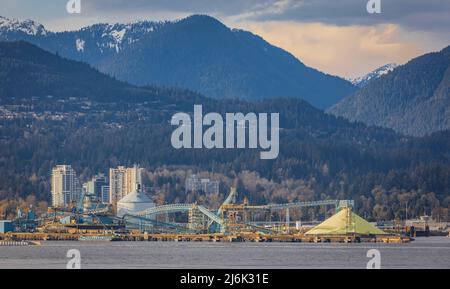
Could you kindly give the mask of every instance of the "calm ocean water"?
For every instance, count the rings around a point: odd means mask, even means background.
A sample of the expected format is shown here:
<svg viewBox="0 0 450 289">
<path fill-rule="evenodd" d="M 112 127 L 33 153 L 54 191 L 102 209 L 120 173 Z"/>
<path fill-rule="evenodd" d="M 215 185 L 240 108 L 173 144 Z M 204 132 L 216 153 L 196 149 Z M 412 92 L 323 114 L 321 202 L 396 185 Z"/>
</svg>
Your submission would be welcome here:
<svg viewBox="0 0 450 289">
<path fill-rule="evenodd" d="M 317 244 L 295 243 L 185 243 L 163 242 L 113 242 L 107 243 L 65 242 L 44 242 L 42 246 L 26 247 L 0 247 L 0 268 L 65 268 L 69 260 L 66 256 L 68 249 L 78 249 L 81 254 L 81 268 L 246 268 L 250 269 L 263 268 L 364 268 L 369 260 L 366 255 L 369 249 L 378 249 L 381 254 L 381 268 L 450 268 L 450 238 L 438 237 L 431 238 L 420 238 L 409 244 Z"/>
</svg>

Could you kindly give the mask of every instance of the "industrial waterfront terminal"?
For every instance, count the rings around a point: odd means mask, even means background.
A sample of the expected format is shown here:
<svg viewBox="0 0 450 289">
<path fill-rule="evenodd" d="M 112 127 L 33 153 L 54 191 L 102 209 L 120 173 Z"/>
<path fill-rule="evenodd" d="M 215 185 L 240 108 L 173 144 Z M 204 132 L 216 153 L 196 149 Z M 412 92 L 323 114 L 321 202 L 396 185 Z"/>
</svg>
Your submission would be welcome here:
<svg viewBox="0 0 450 289">
<path fill-rule="evenodd" d="M 402 243 L 409 242 L 417 236 L 431 234 L 427 219 L 408 225 L 404 223 L 380 224 L 370 223 L 356 214 L 353 209 L 355 205 L 354 200 L 327 200 L 258 205 L 251 205 L 246 197 L 238 204 L 238 193 L 236 188 L 231 187 L 227 196 L 218 208 L 208 208 L 202 204 L 194 203 L 185 203 L 158 205 L 142 190 L 139 167 L 110 169 L 110 187 L 106 190 L 103 182 L 97 178 L 85 184 L 81 190 L 71 166 L 58 166 L 52 172 L 52 206 L 44 213 L 38 216 L 31 207 L 27 212 L 19 211 L 15 219 L 0 222 L 0 245 L 15 245 L 40 244 L 35 241 L 177 241 L 232 242 L 307 242 L 311 243 L 332 242 L 344 243 L 367 242 Z M 333 213 L 329 218 L 311 223 L 305 223 L 291 218 L 291 211 L 320 206 Z M 204 186 L 206 191 L 210 188 L 217 189 L 218 183 L 199 182 L 195 179 L 188 182 L 187 186 Z M 104 196 L 105 190 L 110 195 Z M 442 228 L 442 235 L 447 228 Z"/>
<path fill-rule="evenodd" d="M 92 203 L 90 195 L 85 195 L 78 205 L 67 210 L 50 208 L 48 213 L 38 218 L 30 211 L 25 218 L 19 218 L 10 222 L 3 222 L 0 238 L 5 245 L 24 245 L 23 241 L 193 241 L 226 242 L 372 242 L 403 243 L 412 239 L 398 231 L 383 231 L 358 216 L 352 211 L 353 201 L 347 200 L 339 201 L 335 200 L 252 206 L 247 203 L 235 204 L 237 193 L 233 188 L 229 195 L 217 211 L 212 211 L 201 205 L 193 204 L 176 204 L 156 206 L 142 193 L 136 191 L 128 195 L 118 203 L 117 214 L 113 214 L 111 207 Z M 322 223 L 312 228 L 303 226 L 298 222 L 293 226 L 288 213 L 293 209 L 313 206 L 334 206 L 337 213 Z M 286 222 L 272 222 L 269 217 L 274 213 L 284 211 Z M 170 214 L 185 214 L 186 222 L 169 222 Z M 256 215 L 265 218 L 265 221 L 252 222 Z M 161 221 L 161 216 L 166 221 Z"/>
</svg>

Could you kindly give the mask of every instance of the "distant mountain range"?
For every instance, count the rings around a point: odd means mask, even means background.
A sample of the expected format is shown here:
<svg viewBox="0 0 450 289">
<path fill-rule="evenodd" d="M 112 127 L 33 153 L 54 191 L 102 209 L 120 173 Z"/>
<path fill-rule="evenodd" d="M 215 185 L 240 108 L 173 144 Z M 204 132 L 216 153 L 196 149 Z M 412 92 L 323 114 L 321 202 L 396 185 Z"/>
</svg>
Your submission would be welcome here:
<svg viewBox="0 0 450 289">
<path fill-rule="evenodd" d="M 378 68 L 371 72 L 363 76 L 355 78 L 349 79 L 350 82 L 354 85 L 360 88 L 364 87 L 365 86 L 372 80 L 377 79 L 382 76 L 388 73 L 393 71 L 398 65 L 394 63 L 390 63 Z"/>
<path fill-rule="evenodd" d="M 11 39 L 22 36 L 22 37 L 27 36 L 46 36 L 47 32 L 43 25 L 37 23 L 31 20 L 21 21 L 14 19 L 10 19 L 0 16 L 0 33 L 3 38 L 9 38 Z"/>
<path fill-rule="evenodd" d="M 402 66 L 387 64 L 364 76 L 352 80 L 353 84 L 337 77 L 327 75 L 306 66 L 286 51 L 272 46 L 261 38 L 248 32 L 229 29 L 214 18 L 197 15 L 174 22 L 153 22 L 147 21 L 130 24 L 98 24 L 76 31 L 56 33 L 46 30 L 44 26 L 29 20 L 23 22 L 0 17 L 0 40 L 23 40 L 34 44 L 48 51 L 70 59 L 84 62 L 113 77 L 87 71 L 97 80 L 87 84 L 79 82 L 78 89 L 81 96 L 86 94 L 83 90 L 93 93 L 97 99 L 120 101 L 123 96 L 130 97 L 130 93 L 124 93 L 123 89 L 134 91 L 138 98 L 147 97 L 149 93 L 160 97 L 166 94 L 162 88 L 152 87 L 153 92 L 120 82 L 120 89 L 115 89 L 119 83 L 114 78 L 136 85 L 155 85 L 167 87 L 181 87 L 218 99 L 240 98 L 246 100 L 257 100 L 267 98 L 301 98 L 318 108 L 325 109 L 331 114 L 367 124 L 391 128 L 403 134 L 419 136 L 450 128 L 449 73 L 449 48 L 419 57 Z M 6 83 L 11 78 L 6 77 L 1 80 L 0 94 L 10 95 L 13 88 L 22 95 L 25 90 L 31 95 L 45 92 L 52 95 L 56 92 L 46 89 L 32 90 L 24 77 L 20 83 Z M 62 84 L 51 89 L 58 88 L 60 94 L 69 93 L 64 88 L 72 80 L 59 78 L 52 74 L 46 74 L 36 68 L 35 73 L 43 73 L 41 77 L 48 79 L 56 78 Z M 176 89 L 166 89 L 172 93 L 183 95 Z M 58 65 L 59 72 L 64 71 L 65 67 Z M 40 84 L 48 83 L 42 80 Z"/>
<path fill-rule="evenodd" d="M 51 99 L 55 100 L 75 98 L 90 101 L 125 103 L 131 103 L 147 101 L 160 104 L 165 103 L 173 104 L 181 101 L 177 98 L 180 94 L 185 100 L 191 102 L 195 99 L 201 101 L 204 97 L 186 90 L 154 87 L 136 87 L 103 74 L 94 69 L 85 63 L 65 59 L 37 47 L 27 42 L 20 41 L 18 42 L 0 42 L 0 102 L 8 102 L 12 100 L 28 99 Z"/>
<path fill-rule="evenodd" d="M 343 117 L 353 121 L 360 121 L 370 125 L 375 125 L 390 128 L 407 135 L 422 136 L 437 131 L 450 129 L 450 46 L 441 51 L 424 55 L 414 59 L 406 64 L 395 69 L 391 72 L 371 81 L 361 89 L 352 95 L 344 99 L 327 111 L 332 114 Z"/>
<path fill-rule="evenodd" d="M 335 76 L 328 75 L 305 65 L 289 53 L 268 43 L 258 36 L 246 31 L 230 29 L 217 20 L 208 16 L 195 15 L 175 22 L 139 22 L 131 24 L 99 24 L 87 27 L 77 31 L 55 33 L 47 30 L 41 25 L 30 20 L 22 22 L 0 17 L 0 40 L 24 40 L 35 44 L 44 49 L 70 59 L 87 62 L 101 71 L 124 81 L 138 85 L 153 85 L 183 87 L 216 98 L 239 98 L 249 100 L 283 97 L 301 98 L 321 109 L 328 108 L 357 89 L 350 82 Z"/>
</svg>

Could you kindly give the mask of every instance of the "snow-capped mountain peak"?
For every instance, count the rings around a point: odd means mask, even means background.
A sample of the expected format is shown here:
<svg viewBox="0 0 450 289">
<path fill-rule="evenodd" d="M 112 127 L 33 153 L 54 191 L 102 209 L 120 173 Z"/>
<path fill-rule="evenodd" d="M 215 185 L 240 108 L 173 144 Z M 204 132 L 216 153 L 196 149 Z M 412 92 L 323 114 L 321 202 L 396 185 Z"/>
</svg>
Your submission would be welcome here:
<svg viewBox="0 0 450 289">
<path fill-rule="evenodd" d="M 58 38 L 60 42 L 55 46 L 63 46 L 70 42 L 71 48 L 66 52 L 72 55 L 66 55 L 67 57 L 79 60 L 86 61 L 90 59 L 96 59 L 100 62 L 102 57 L 111 54 L 118 54 L 134 43 L 138 42 L 144 37 L 157 31 L 169 22 L 140 21 L 126 24 L 117 23 L 115 24 L 101 23 L 92 25 L 76 30 L 63 32 L 58 35 L 64 35 L 64 38 Z M 42 44 L 41 39 L 57 35 L 57 33 L 47 30 L 42 25 L 30 20 L 21 21 L 0 16 L 0 40 L 23 40 Z"/>
<path fill-rule="evenodd" d="M 395 69 L 398 65 L 394 63 L 390 63 L 383 66 L 363 76 L 351 79 L 349 79 L 350 83 L 351 81 L 355 86 L 362 87 L 366 86 L 368 82 L 374 79 L 376 79 L 384 75 L 389 73 Z"/>
<path fill-rule="evenodd" d="M 125 24 L 115 23 L 117 24 L 98 24 L 84 28 L 77 32 L 78 31 L 70 32 L 78 35 L 86 37 L 94 41 L 96 46 L 103 51 L 106 51 L 111 49 L 117 53 L 124 49 L 124 47 L 138 41 L 143 37 L 155 31 L 163 25 L 163 23 L 146 21 Z"/>
<path fill-rule="evenodd" d="M 20 21 L 16 19 L 11 19 L 4 17 L 0 16 L 0 33 L 17 32 L 23 33 L 27 35 L 39 36 L 37 35 L 43 36 L 47 34 L 47 32 L 44 26 L 31 20 Z"/>
</svg>

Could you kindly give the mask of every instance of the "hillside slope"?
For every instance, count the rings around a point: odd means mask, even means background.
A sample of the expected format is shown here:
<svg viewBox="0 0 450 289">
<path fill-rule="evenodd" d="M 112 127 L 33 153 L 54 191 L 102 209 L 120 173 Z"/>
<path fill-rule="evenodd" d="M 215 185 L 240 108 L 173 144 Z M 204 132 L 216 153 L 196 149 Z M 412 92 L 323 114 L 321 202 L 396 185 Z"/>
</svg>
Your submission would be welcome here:
<svg viewBox="0 0 450 289">
<path fill-rule="evenodd" d="M 344 99 L 327 111 L 336 116 L 341 116 L 352 121 L 360 121 L 370 125 L 375 125 L 390 128 L 407 135 L 422 136 L 434 132 L 450 128 L 450 46 L 439 52 L 427 54 L 412 60 L 405 65 L 399 67 L 390 73 L 372 81 L 366 86 L 352 95 Z"/>
<path fill-rule="evenodd" d="M 4 25 L 0 29 L 0 40 L 25 40 L 51 52 L 72 59 L 87 62 L 103 72 L 133 84 L 142 85 L 152 85 L 175 86 L 197 91 L 207 96 L 217 98 L 238 98 L 246 100 L 256 100 L 268 98 L 285 97 L 301 98 L 321 109 L 329 107 L 356 90 L 352 84 L 344 79 L 326 74 L 306 66 L 291 54 L 266 42 L 260 37 L 246 31 L 230 29 L 211 16 L 195 15 L 175 22 L 140 22 L 132 24 L 98 24 L 75 31 L 56 33 L 46 30 L 40 25 L 33 22 L 19 23 L 4 20 Z M 36 28 L 29 29 L 30 23 Z"/>
<path fill-rule="evenodd" d="M 5 101 L 13 99 L 28 99 L 45 97 L 55 99 L 65 99 L 74 98 L 105 102 L 135 102 L 150 101 L 174 103 L 179 96 L 185 99 L 195 99 L 201 96 L 185 90 L 151 87 L 136 87 L 103 74 L 94 69 L 87 64 L 81 62 L 65 59 L 41 49 L 36 46 L 23 41 L 16 42 L 0 42 L 0 100 Z"/>
<path fill-rule="evenodd" d="M 402 216 L 405 199 L 414 214 L 423 215 L 431 209 L 443 216 L 448 213 L 450 186 L 450 131 L 435 134 L 425 138 L 402 137 L 390 130 L 347 121 L 325 113 L 300 99 L 280 99 L 251 102 L 209 99 L 185 90 L 157 88 L 138 88 L 101 74 L 85 64 L 64 59 L 24 42 L 12 43 L 0 43 L 0 86 L 3 90 L 0 96 L 0 199 L 19 199 L 34 195 L 40 200 L 50 200 L 50 174 L 52 167 L 58 164 L 71 164 L 84 182 L 98 172 L 107 172 L 110 167 L 139 164 L 151 171 L 157 168 L 179 167 L 185 172 L 188 168 L 212 171 L 234 178 L 238 175 L 258 175 L 267 185 L 272 181 L 281 184 L 285 189 L 281 190 L 271 186 L 266 190 L 249 179 L 252 194 L 238 182 L 242 198 L 249 197 L 251 203 L 259 204 L 326 199 L 355 199 L 359 212 L 380 220 Z M 276 160 L 262 161 L 258 149 L 195 149 L 179 150 L 172 148 L 170 140 L 174 129 L 169 121 L 176 111 L 192 112 L 194 104 L 203 104 L 204 112 L 253 112 L 280 112 L 280 155 Z M 203 200 L 206 196 L 191 199 L 175 181 L 167 176 L 159 184 L 166 188 L 162 199 L 172 202 Z M 147 179 L 146 186 L 150 188 L 156 184 Z"/>
</svg>

